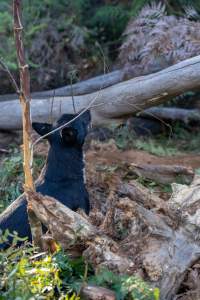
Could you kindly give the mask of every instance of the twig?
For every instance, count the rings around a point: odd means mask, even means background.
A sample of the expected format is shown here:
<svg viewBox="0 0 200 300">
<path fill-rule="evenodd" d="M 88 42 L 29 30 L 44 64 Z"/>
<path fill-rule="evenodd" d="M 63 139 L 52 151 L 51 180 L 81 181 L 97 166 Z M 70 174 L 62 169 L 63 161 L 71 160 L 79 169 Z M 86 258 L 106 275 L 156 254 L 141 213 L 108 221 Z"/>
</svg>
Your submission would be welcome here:
<svg viewBox="0 0 200 300">
<path fill-rule="evenodd" d="M 91 101 L 86 108 L 85 108 L 79 113 L 71 120 L 68 122 L 67 122 L 53 130 L 46 134 L 38 138 L 32 145 L 32 151 L 34 147 L 39 141 L 40 141 L 50 135 L 64 128 L 70 124 L 77 119 L 83 114 L 91 108 L 93 104 L 97 99 L 99 95 L 99 92 Z"/>
<path fill-rule="evenodd" d="M 0 60 L 0 64 L 5 72 L 6 72 L 11 82 L 11 85 L 12 83 L 14 89 L 18 95 L 20 94 L 20 90 L 12 74 L 7 66 L 3 61 L 1 57 Z"/>
<path fill-rule="evenodd" d="M 70 79 L 71 92 L 72 100 L 73 108 L 75 115 L 76 113 L 76 111 L 74 98 L 73 89 L 72 80 L 72 76 L 71 74 Z"/>
<path fill-rule="evenodd" d="M 1 148 L 0 147 L 0 152 L 5 153 L 9 153 L 9 150 L 8 150 Z"/>
<path fill-rule="evenodd" d="M 51 100 L 51 101 L 50 113 L 49 120 L 52 125 L 53 121 L 53 108 L 54 104 L 55 92 L 55 88 L 53 91 L 53 96 Z"/>
<path fill-rule="evenodd" d="M 67 122 L 53 130 L 46 134 L 38 138 L 32 145 L 32 152 L 35 145 L 43 139 L 56 132 L 64 128 L 70 124 L 77 119 L 88 110 L 92 108 L 93 107 L 95 107 L 94 103 L 97 99 L 100 93 L 103 88 L 103 86 L 101 86 L 99 90 L 97 95 L 92 99 L 86 108 L 85 108 L 79 113 L 71 120 L 68 122 Z M 101 53 L 103 57 L 104 69 L 104 73 L 105 75 L 106 67 L 108 68 L 105 61 L 105 57 L 103 51 L 100 46 L 99 44 L 98 44 Z M 75 109 L 75 103 L 73 95 L 72 94 L 73 105 L 74 111 Z M 102 104 L 98 104 L 95 106 L 103 105 L 106 103 L 100 103 Z"/>
</svg>

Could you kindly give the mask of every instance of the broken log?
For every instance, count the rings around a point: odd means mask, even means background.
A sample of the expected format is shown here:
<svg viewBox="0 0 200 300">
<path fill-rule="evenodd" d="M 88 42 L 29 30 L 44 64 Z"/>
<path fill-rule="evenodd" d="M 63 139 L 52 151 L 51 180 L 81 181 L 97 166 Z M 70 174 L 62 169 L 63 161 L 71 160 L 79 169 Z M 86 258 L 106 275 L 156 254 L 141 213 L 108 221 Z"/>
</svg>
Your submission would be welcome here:
<svg viewBox="0 0 200 300">
<path fill-rule="evenodd" d="M 142 264 L 142 268 L 145 272 L 147 276 L 146 278 L 152 285 L 160 288 L 161 300 L 172 300 L 176 294 L 186 274 L 188 269 L 196 260 L 200 258 L 200 245 L 199 240 L 196 239 L 196 234 L 187 231 L 181 220 L 180 212 L 176 215 L 179 220 L 179 227 L 174 228 L 166 223 L 162 215 L 147 209 L 142 206 L 135 203 L 130 200 L 126 199 L 126 201 L 121 200 L 118 206 L 127 210 L 127 208 L 137 211 L 137 221 L 133 220 L 132 238 L 133 240 L 132 245 L 138 241 L 143 245 L 140 250 L 140 257 Z M 131 247 L 130 242 L 127 246 Z"/>
<path fill-rule="evenodd" d="M 95 92 L 88 94 L 74 97 L 74 104 L 71 97 L 61 97 L 55 96 L 52 110 L 52 99 L 35 99 L 32 103 L 32 119 L 35 121 L 48 121 L 52 111 L 52 118 L 57 120 L 62 113 L 74 113 L 74 105 L 77 112 L 84 108 L 92 106 L 91 110 L 93 123 L 98 124 L 106 123 L 113 119 L 118 120 L 141 111 L 147 108 L 158 105 L 165 102 L 172 97 L 182 94 L 183 92 L 195 90 L 200 87 L 200 56 L 196 56 L 179 63 L 154 74 L 143 76 L 119 83 Z M 20 106 L 17 100 L 0 102 L 0 129 L 12 130 L 21 128 L 21 111 Z"/>
<path fill-rule="evenodd" d="M 172 196 L 166 209 L 163 213 L 155 209 L 155 205 L 158 209 L 162 203 L 159 198 L 152 200 L 148 208 L 148 200 L 147 196 L 143 196 L 143 200 L 137 201 L 137 197 L 118 198 L 113 216 L 118 225 L 121 217 L 125 221 L 127 233 L 126 237 L 121 240 L 116 242 L 95 226 L 92 225 L 88 219 L 72 211 L 54 199 L 49 197 L 43 197 L 35 192 L 30 192 L 30 197 L 32 202 L 32 206 L 37 216 L 48 229 L 54 239 L 61 244 L 65 250 L 70 251 L 75 249 L 87 259 L 97 269 L 103 266 L 120 273 L 134 274 L 142 269 L 144 270 L 144 279 L 149 281 L 152 285 L 160 288 L 161 296 L 161 300 L 172 300 L 179 288 L 188 270 L 200 257 L 200 237 L 199 232 L 200 220 L 200 180 L 198 176 L 190 186 L 176 185 Z M 165 221 L 169 210 L 178 220 L 178 225 L 174 227 Z M 137 255 L 131 256 L 131 252 L 137 244 Z M 136 268 L 138 259 L 140 262 L 137 270 Z M 151 197 L 155 197 L 152 193 Z M 131 192 L 132 195 L 136 192 Z"/>
<path fill-rule="evenodd" d="M 171 184 L 178 181 L 179 182 L 189 184 L 192 182 L 194 176 L 194 172 L 192 168 L 178 165 L 166 166 L 168 165 L 156 165 L 148 164 L 138 165 L 133 163 L 129 166 L 129 170 L 134 174 L 139 177 L 140 177 L 154 181 L 158 183 L 165 184 Z"/>
<path fill-rule="evenodd" d="M 138 114 L 139 116 L 147 118 L 151 118 L 160 120 L 175 121 L 181 121 L 186 124 L 190 123 L 191 122 L 200 122 L 200 110 L 196 109 L 186 109 L 174 107 L 152 107 L 150 108 L 145 110 Z"/>
<path fill-rule="evenodd" d="M 127 197 L 148 209 L 159 208 L 163 208 L 163 210 L 166 206 L 166 202 L 148 189 L 136 181 L 133 180 L 129 183 L 123 183 L 119 184 L 118 188 L 118 192 L 120 196 L 127 196 Z"/>
<path fill-rule="evenodd" d="M 97 286 L 87 285 L 82 288 L 80 295 L 82 300 L 115 300 L 117 299 L 115 293 L 112 291 L 106 288 Z"/>
<path fill-rule="evenodd" d="M 118 244 L 111 239 L 95 227 L 96 226 L 91 225 L 89 221 L 81 215 L 71 210 L 53 198 L 46 196 L 45 197 L 40 194 L 30 191 L 29 196 L 31 200 L 32 207 L 38 218 L 48 229 L 52 234 L 53 239 L 59 243 L 65 250 L 71 250 L 83 255 L 95 268 L 107 267 L 120 273 L 131 272 L 131 269 L 134 265 L 132 261 L 124 255 L 120 253 Z"/>
<path fill-rule="evenodd" d="M 72 94 L 72 90 L 74 96 L 88 94 L 105 88 L 113 85 L 122 81 L 124 76 L 124 71 L 122 70 L 117 70 L 112 72 L 97 76 L 80 82 L 51 90 L 37 92 L 33 92 L 31 95 L 32 100 L 33 99 L 41 99 L 54 98 L 54 96 L 64 97 L 73 95 Z M 12 94 L 9 94 L 5 95 L 0 95 L 0 102 L 3 101 L 15 100 L 17 96 L 18 95 Z"/>
</svg>

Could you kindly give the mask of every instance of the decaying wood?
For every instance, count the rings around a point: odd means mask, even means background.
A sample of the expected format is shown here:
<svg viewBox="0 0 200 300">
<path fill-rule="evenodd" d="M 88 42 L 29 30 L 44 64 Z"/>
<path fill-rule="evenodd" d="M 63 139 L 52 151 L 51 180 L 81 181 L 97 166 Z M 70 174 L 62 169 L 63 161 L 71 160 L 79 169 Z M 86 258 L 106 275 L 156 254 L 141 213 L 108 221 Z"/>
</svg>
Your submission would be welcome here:
<svg viewBox="0 0 200 300">
<path fill-rule="evenodd" d="M 161 245 L 160 249 L 156 249 L 164 259 L 156 260 L 156 253 L 152 247 L 152 253 L 147 256 L 152 263 L 160 264 L 163 274 L 162 278 L 160 281 L 160 286 L 163 293 L 162 299 L 172 299 L 184 277 L 187 270 L 200 256 L 199 250 L 200 248 L 200 237 L 199 233 L 200 225 L 200 177 L 198 175 L 190 186 L 180 185 L 174 184 L 173 187 L 174 191 L 169 202 L 169 209 L 173 210 L 179 217 L 179 227 L 176 231 L 172 231 L 170 239 L 164 241 Z M 155 246 L 155 241 L 151 243 Z M 167 253 L 168 251 L 168 259 L 167 257 Z"/>
<path fill-rule="evenodd" d="M 30 190 L 29 195 L 34 212 L 40 221 L 49 229 L 52 234 L 52 236 L 64 249 L 78 252 L 84 256 L 91 264 L 97 268 L 102 266 L 106 266 L 120 273 L 130 271 L 134 264 L 131 260 L 119 252 L 119 247 L 116 242 L 115 242 L 104 234 L 100 232 L 97 228 L 90 224 L 88 220 L 79 214 L 72 211 L 61 203 L 50 197 L 45 196 L 45 197 Z"/>
<path fill-rule="evenodd" d="M 166 206 L 166 202 L 162 199 L 150 191 L 142 185 L 136 181 L 133 181 L 132 179 L 131 183 L 124 183 L 119 185 L 118 188 L 118 193 L 122 196 L 126 196 L 130 198 L 132 200 L 143 206 L 148 209 L 159 208 L 163 208 L 163 210 Z"/>
<path fill-rule="evenodd" d="M 146 178 L 161 184 L 170 184 L 177 181 L 182 183 L 186 183 L 188 184 L 192 182 L 194 176 L 194 172 L 192 168 L 178 165 L 166 166 L 168 165 L 157 165 L 147 164 L 141 165 L 134 164 L 132 163 L 129 168 L 133 173 L 140 177 Z"/>
<path fill-rule="evenodd" d="M 188 269 L 200 256 L 199 249 L 200 251 L 200 245 L 196 238 L 195 234 L 191 234 L 185 229 L 182 226 L 180 213 L 177 213 L 177 218 L 179 218 L 179 226 L 175 229 L 167 224 L 162 216 L 135 203 L 134 203 L 132 207 L 137 211 L 139 219 L 142 225 L 143 231 L 147 231 L 147 235 L 143 238 L 140 231 L 138 235 L 136 230 L 134 237 L 134 243 L 136 243 L 137 239 L 144 239 L 144 245 L 140 252 L 140 256 L 142 263 L 142 267 L 147 275 L 147 279 L 155 286 L 160 288 L 161 294 L 161 300 L 172 300 L 178 289 Z M 127 208 L 128 203 L 124 204 L 122 200 L 120 206 L 126 206 Z M 131 203 L 128 205 L 131 207 Z"/>
<path fill-rule="evenodd" d="M 111 86 L 122 81 L 124 76 L 124 71 L 122 70 L 117 70 L 112 72 L 94 77 L 90 79 L 85 80 L 72 85 L 73 86 L 69 85 L 65 87 L 58 88 L 54 90 L 39 92 L 32 93 L 32 99 L 40 99 L 48 98 L 53 96 L 55 90 L 55 95 L 63 97 L 70 96 L 72 95 L 72 91 L 73 89 L 73 94 L 74 96 L 83 95 L 98 91 L 110 86 Z M 1 102 L 1 98 L 0 96 L 0 100 Z"/>
<path fill-rule="evenodd" d="M 127 197 L 141 206 L 147 209 L 151 209 L 153 211 L 160 213 L 164 213 L 164 218 L 166 223 L 174 228 L 176 228 L 178 223 L 177 216 L 174 212 L 169 210 L 167 202 L 165 201 L 147 188 L 142 185 L 133 179 L 131 182 L 127 183 L 120 183 L 117 189 L 119 195 L 123 197 L 125 196 Z M 129 204 L 130 206 L 130 201 Z"/>
<path fill-rule="evenodd" d="M 25 60 L 25 53 L 23 43 L 22 35 L 23 27 L 21 21 L 21 0 L 13 0 L 13 11 L 14 27 L 15 39 L 17 54 L 17 58 L 19 67 L 20 75 L 20 85 L 19 98 L 22 110 L 23 137 L 23 163 L 25 179 L 24 189 L 28 203 L 27 208 L 28 216 L 31 229 L 32 237 L 34 244 L 38 246 L 41 246 L 42 227 L 40 221 L 36 217 L 34 212 L 31 207 L 31 205 L 27 191 L 29 189 L 33 190 L 35 189 L 33 181 L 32 172 L 32 163 L 31 140 L 31 127 L 30 104 L 31 100 L 30 89 L 30 79 L 28 66 Z"/>
<path fill-rule="evenodd" d="M 114 292 L 106 288 L 95 286 L 88 285 L 84 287 L 83 288 L 80 295 L 82 300 L 116 300 L 116 296 Z"/>
<path fill-rule="evenodd" d="M 172 300 L 185 276 L 188 269 L 200 256 L 200 178 L 197 176 L 190 186 L 178 185 L 173 186 L 174 192 L 168 203 L 153 194 L 150 194 L 147 189 L 133 182 L 130 184 L 117 184 L 116 191 L 119 199 L 116 203 L 116 212 L 111 216 L 116 221 L 121 219 L 126 220 L 128 235 L 124 240 L 119 243 L 109 237 L 98 228 L 92 225 L 88 219 L 72 211 L 54 199 L 49 197 L 44 197 L 39 194 L 32 192 L 30 194 L 33 209 L 36 215 L 49 230 L 53 238 L 63 246 L 65 250 L 72 251 L 75 249 L 97 268 L 105 266 L 117 272 L 132 274 L 137 271 L 136 268 L 138 259 L 142 268 L 145 272 L 145 280 L 148 280 L 152 285 L 160 288 L 161 294 L 161 300 Z M 166 217 L 171 218 L 171 214 L 177 219 L 177 223 L 175 227 L 166 221 Z M 137 255 L 130 256 L 132 249 L 136 244 L 141 245 L 137 250 Z"/>
<path fill-rule="evenodd" d="M 139 117 L 140 116 L 148 118 L 156 118 L 160 120 L 177 121 L 181 121 L 186 124 L 187 124 L 190 122 L 200 122 L 200 111 L 197 109 L 187 109 L 172 107 L 153 107 L 148 109 L 143 111 L 144 112 L 139 113 Z"/>
<path fill-rule="evenodd" d="M 165 102 L 172 97 L 182 94 L 183 92 L 195 90 L 200 87 L 200 56 L 197 56 L 190 59 L 183 61 L 164 70 L 156 73 L 128 80 L 103 89 L 103 90 L 80 96 L 75 96 L 74 100 L 76 111 L 79 111 L 89 105 L 93 99 L 94 100 L 92 111 L 92 119 L 94 124 L 106 123 L 112 119 L 116 120 L 136 113 L 147 108 L 158 105 Z M 18 101 L 15 100 L 7 102 L 0 102 L 0 129 L 8 129 L 12 130 L 21 128 L 21 111 Z M 35 99 L 32 103 L 32 119 L 35 121 L 48 121 L 51 110 L 51 99 Z M 61 113 L 74 113 L 73 105 L 71 97 L 61 97 L 55 96 L 52 114 L 53 118 L 58 119 Z"/>
<path fill-rule="evenodd" d="M 20 73 L 20 102 L 22 109 L 23 134 L 23 142 L 24 164 L 25 184 L 25 188 L 33 189 L 34 187 L 31 169 L 30 165 L 31 159 L 31 132 L 30 109 L 30 103 L 31 99 L 30 92 L 30 78 L 29 73 L 28 66 L 25 61 L 25 56 L 23 44 L 22 39 L 22 33 L 23 27 L 21 23 L 21 0 L 13 0 L 13 7 L 14 27 L 17 55 Z"/>
</svg>

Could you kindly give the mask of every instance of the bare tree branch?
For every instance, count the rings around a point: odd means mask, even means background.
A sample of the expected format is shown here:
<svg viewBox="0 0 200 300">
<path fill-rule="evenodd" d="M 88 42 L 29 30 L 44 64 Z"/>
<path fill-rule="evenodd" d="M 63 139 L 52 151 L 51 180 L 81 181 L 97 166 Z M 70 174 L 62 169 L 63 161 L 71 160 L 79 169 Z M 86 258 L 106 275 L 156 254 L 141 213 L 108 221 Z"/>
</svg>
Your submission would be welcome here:
<svg viewBox="0 0 200 300">
<path fill-rule="evenodd" d="M 23 28 L 21 21 L 21 0 L 13 0 L 13 7 L 14 29 L 15 39 L 17 54 L 18 63 L 20 72 L 20 92 L 19 97 L 22 109 L 23 136 L 23 150 L 24 160 L 23 167 L 24 165 L 25 182 L 24 189 L 28 203 L 27 208 L 28 216 L 31 229 L 32 237 L 33 241 L 37 246 L 41 246 L 42 227 L 40 222 L 37 218 L 32 208 L 32 207 L 28 192 L 30 190 L 34 191 L 35 189 L 33 181 L 32 172 L 32 166 L 31 127 L 30 104 L 31 99 L 30 90 L 30 79 L 28 66 L 25 60 L 25 54 L 22 36 L 22 32 Z"/>
<path fill-rule="evenodd" d="M 0 64 L 5 72 L 6 72 L 11 82 L 11 85 L 12 83 L 14 89 L 18 95 L 20 94 L 20 90 L 12 74 L 7 66 L 2 59 L 1 57 L 0 60 Z"/>
</svg>

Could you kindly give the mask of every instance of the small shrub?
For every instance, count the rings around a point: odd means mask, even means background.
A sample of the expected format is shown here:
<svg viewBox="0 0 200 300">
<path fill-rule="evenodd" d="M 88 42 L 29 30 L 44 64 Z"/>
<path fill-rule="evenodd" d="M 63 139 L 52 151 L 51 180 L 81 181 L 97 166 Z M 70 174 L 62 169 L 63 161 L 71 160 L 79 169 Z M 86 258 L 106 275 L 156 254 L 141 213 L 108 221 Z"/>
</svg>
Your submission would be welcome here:
<svg viewBox="0 0 200 300">
<path fill-rule="evenodd" d="M 136 276 L 121 275 L 117 275 L 112 272 L 107 270 L 108 269 L 103 269 L 99 272 L 100 273 L 92 278 L 91 279 L 91 283 L 110 288 L 116 292 L 117 300 L 137 300 L 159 300 L 159 289 L 155 288 L 155 289 L 152 288 L 145 282 L 140 278 Z"/>
<path fill-rule="evenodd" d="M 73 265 L 67 257 L 59 252 L 54 255 L 50 255 L 42 253 L 37 253 L 36 249 L 30 245 L 26 244 L 19 248 L 14 248 L 16 241 L 20 239 L 16 235 L 16 239 L 13 245 L 5 251 L 0 252 L 0 300 L 9 299 L 25 300 L 36 299 L 45 299 L 74 300 L 78 300 L 80 299 L 70 285 L 70 280 L 68 287 L 67 283 L 67 279 L 74 280 L 81 278 L 79 277 L 73 277 L 73 271 L 72 267 Z M 63 285 L 63 270 L 70 270 L 66 279 Z"/>
<path fill-rule="evenodd" d="M 174 147 L 167 145 L 167 143 L 165 144 L 158 140 L 149 138 L 150 139 L 145 140 L 141 139 L 136 140 L 135 145 L 136 148 L 140 150 L 143 150 L 155 155 L 160 156 L 170 156 L 177 155 L 178 153 L 178 151 L 176 147 Z"/>
<path fill-rule="evenodd" d="M 12 201 L 16 199 L 23 191 L 22 187 L 23 183 L 23 167 L 22 156 L 20 152 L 16 149 L 14 149 L 12 153 L 9 156 L 5 157 L 1 164 L 0 173 L 1 186 L 0 187 L 0 212 L 4 210 L 10 203 Z M 33 164 L 35 177 L 37 177 L 41 168 L 43 164 L 43 160 L 44 159 L 39 156 L 34 157 L 34 162 Z"/>
<path fill-rule="evenodd" d="M 11 299 L 16 300 L 45 299 L 74 300 L 80 300 L 79 293 L 82 286 L 85 281 L 89 283 L 109 288 L 115 291 L 118 300 L 159 300 L 159 290 L 152 288 L 140 278 L 135 276 L 118 275 L 106 269 L 102 269 L 96 276 L 90 265 L 86 270 L 86 265 L 82 257 L 72 260 L 60 249 L 54 254 L 38 253 L 36 248 L 27 243 L 19 248 L 14 248 L 19 238 L 15 233 L 15 238 L 11 247 L 4 251 L 0 251 L 0 299 L 3 300 Z M 11 234 L 7 232 L 2 237 L 4 241 Z"/>
</svg>

